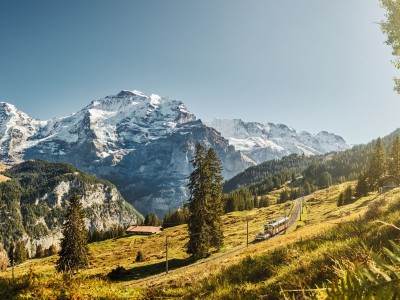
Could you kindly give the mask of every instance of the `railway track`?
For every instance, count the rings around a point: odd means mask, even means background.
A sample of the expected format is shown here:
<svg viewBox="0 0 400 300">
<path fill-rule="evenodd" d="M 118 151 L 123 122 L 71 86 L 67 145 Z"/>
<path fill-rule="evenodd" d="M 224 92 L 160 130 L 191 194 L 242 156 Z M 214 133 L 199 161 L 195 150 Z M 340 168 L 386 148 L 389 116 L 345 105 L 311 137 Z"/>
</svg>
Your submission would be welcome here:
<svg viewBox="0 0 400 300">
<path fill-rule="evenodd" d="M 289 218 L 288 223 L 288 228 L 289 228 L 295 224 L 299 218 L 301 213 L 301 209 L 303 204 L 303 197 L 301 197 L 296 200 L 296 203 Z"/>
<path fill-rule="evenodd" d="M 217 256 L 189 265 L 185 266 L 175 269 L 169 270 L 169 273 L 163 273 L 135 281 L 123 286 L 127 287 L 145 283 L 155 279 L 167 276 L 168 274 L 187 269 L 216 260 L 227 256 L 236 252 L 238 252 L 247 248 L 247 246 L 242 246 L 237 248 Z M 300 216 L 301 212 L 301 208 L 303 204 L 303 197 L 299 197 L 301 198 L 296 199 L 296 203 L 291 211 L 288 222 L 288 229 L 296 223 Z M 282 232 L 268 239 L 276 238 L 274 237 L 278 236 L 284 233 Z M 253 245 L 253 242 L 249 243 Z"/>
</svg>

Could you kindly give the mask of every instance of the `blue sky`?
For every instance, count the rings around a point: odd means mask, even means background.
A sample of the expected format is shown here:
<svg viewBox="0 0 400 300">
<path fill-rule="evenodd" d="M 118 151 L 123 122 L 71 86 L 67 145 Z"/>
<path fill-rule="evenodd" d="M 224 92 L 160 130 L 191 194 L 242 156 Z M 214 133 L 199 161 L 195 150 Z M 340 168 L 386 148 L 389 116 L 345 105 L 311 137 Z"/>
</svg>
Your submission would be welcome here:
<svg viewBox="0 0 400 300">
<path fill-rule="evenodd" d="M 68 115 L 84 107 L 92 100 L 115 94 L 124 89 L 136 89 L 148 94 L 153 93 L 181 100 L 199 118 L 240 118 L 246 121 L 270 122 L 287 124 L 298 130 L 305 130 L 315 133 L 325 130 L 340 134 L 350 143 L 362 143 L 387 134 L 400 126 L 400 98 L 393 90 L 393 78 L 397 72 L 391 64 L 391 49 L 383 43 L 385 39 L 378 24 L 385 16 L 377 0 L 351 0 L 255 1 L 218 0 L 192 1 L 185 0 L 107 1 L 16 1 L 0 0 L 0 100 L 12 103 L 30 115 L 43 119 Z"/>
</svg>

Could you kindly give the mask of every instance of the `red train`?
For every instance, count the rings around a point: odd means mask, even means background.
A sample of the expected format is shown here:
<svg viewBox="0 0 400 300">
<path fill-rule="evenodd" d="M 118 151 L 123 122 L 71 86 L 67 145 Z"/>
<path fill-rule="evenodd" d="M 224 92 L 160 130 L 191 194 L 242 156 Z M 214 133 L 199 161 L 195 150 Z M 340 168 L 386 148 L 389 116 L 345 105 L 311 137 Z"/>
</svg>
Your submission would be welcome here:
<svg viewBox="0 0 400 300">
<path fill-rule="evenodd" d="M 269 222 L 264 225 L 264 232 L 256 236 L 255 240 L 258 241 L 264 240 L 276 235 L 277 234 L 287 229 L 288 225 L 288 217 L 280 217 L 270 222 Z"/>
</svg>

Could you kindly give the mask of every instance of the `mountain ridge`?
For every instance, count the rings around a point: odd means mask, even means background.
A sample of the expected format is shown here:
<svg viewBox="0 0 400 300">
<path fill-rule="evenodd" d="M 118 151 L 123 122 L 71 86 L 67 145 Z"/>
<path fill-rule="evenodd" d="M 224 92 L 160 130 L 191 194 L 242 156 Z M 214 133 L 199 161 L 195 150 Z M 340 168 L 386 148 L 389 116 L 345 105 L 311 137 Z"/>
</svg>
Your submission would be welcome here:
<svg viewBox="0 0 400 300">
<path fill-rule="evenodd" d="M 256 122 L 245 122 L 240 119 L 221 119 L 216 118 L 206 121 L 206 123 L 220 132 L 222 136 L 228 139 L 230 144 L 234 146 L 236 150 L 239 150 L 257 164 L 274 159 L 278 159 L 291 154 L 303 154 L 310 155 L 323 154 L 335 151 L 343 151 L 349 149 L 350 147 L 341 136 L 325 131 L 321 131 L 316 134 L 312 134 L 305 131 L 297 131 L 288 125 L 269 123 L 264 124 Z"/>
</svg>

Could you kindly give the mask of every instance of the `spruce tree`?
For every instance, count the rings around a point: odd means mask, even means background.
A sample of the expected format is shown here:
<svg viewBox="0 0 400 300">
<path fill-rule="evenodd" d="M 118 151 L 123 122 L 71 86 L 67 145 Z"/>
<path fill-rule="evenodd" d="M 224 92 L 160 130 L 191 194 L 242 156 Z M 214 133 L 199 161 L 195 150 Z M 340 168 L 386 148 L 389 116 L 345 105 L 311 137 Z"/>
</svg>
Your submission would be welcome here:
<svg viewBox="0 0 400 300">
<path fill-rule="evenodd" d="M 353 198 L 353 191 L 351 186 L 349 186 L 345 189 L 343 199 L 343 205 L 346 205 L 352 203 L 353 201 L 352 196 Z"/>
<path fill-rule="evenodd" d="M 79 269 L 86 268 L 89 264 L 89 249 L 87 244 L 88 234 L 85 225 L 85 216 L 82 205 L 78 196 L 74 193 L 68 205 L 65 223 L 63 225 L 63 237 L 61 243 L 60 257 L 56 267 L 58 272 L 67 272 L 71 274 L 76 273 Z"/>
<path fill-rule="evenodd" d="M 368 179 L 369 190 L 372 191 L 377 189 L 378 187 L 379 180 L 385 175 L 386 171 L 386 154 L 382 142 L 380 138 L 378 138 L 376 143 L 373 149 L 370 157 L 367 175 Z"/>
<path fill-rule="evenodd" d="M 151 213 L 146 215 L 144 223 L 145 226 L 159 226 L 160 224 L 160 222 L 156 214 L 155 213 Z"/>
<path fill-rule="evenodd" d="M 8 255 L 10 261 L 10 265 L 13 267 L 15 264 L 16 263 L 15 258 L 15 245 L 13 241 L 10 244 L 9 248 Z"/>
<path fill-rule="evenodd" d="M 202 258 L 207 256 L 210 245 L 209 226 L 207 222 L 206 216 L 208 212 L 207 197 L 204 186 L 205 170 L 204 164 L 205 148 L 198 143 L 196 145 L 195 154 L 191 161 L 192 165 L 194 169 L 189 178 L 189 183 L 188 187 L 190 191 L 190 197 L 188 205 L 189 211 L 188 225 L 189 235 L 189 239 L 187 251 L 190 254 L 196 259 Z"/>
<path fill-rule="evenodd" d="M 368 188 L 367 177 L 365 171 L 363 170 L 359 175 L 357 183 L 355 190 L 355 195 L 358 197 L 367 196 L 368 194 Z"/>
<path fill-rule="evenodd" d="M 390 150 L 390 154 L 388 162 L 389 174 L 393 176 L 398 180 L 400 180 L 400 139 L 397 135 L 392 145 Z"/>
<path fill-rule="evenodd" d="M 211 243 L 210 245 L 217 248 L 218 250 L 222 247 L 223 243 L 223 236 L 221 216 L 224 212 L 224 208 L 222 200 L 222 179 L 223 181 L 222 172 L 222 165 L 214 149 L 210 148 L 207 152 L 204 161 L 205 162 L 206 178 L 207 182 L 206 187 L 210 196 L 208 219 L 210 227 Z"/>
<path fill-rule="evenodd" d="M 25 242 L 22 240 L 18 240 L 15 245 L 14 255 L 13 256 L 15 263 L 15 264 L 19 264 L 27 260 L 27 251 L 25 246 Z"/>
<path fill-rule="evenodd" d="M 337 206 L 341 206 L 344 205 L 344 194 L 345 193 L 341 192 L 338 198 L 337 202 Z"/>
<path fill-rule="evenodd" d="M 222 191 L 222 166 L 214 150 L 211 147 L 207 152 L 204 147 L 197 143 L 194 157 L 191 161 L 194 169 L 189 178 L 189 183 L 190 197 L 188 205 L 189 212 L 188 221 L 189 239 L 187 253 L 192 254 L 195 259 L 199 259 L 208 256 L 210 247 L 215 247 L 218 249 L 222 246 L 223 236 L 221 225 L 221 216 L 223 212 Z"/>
</svg>

